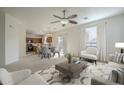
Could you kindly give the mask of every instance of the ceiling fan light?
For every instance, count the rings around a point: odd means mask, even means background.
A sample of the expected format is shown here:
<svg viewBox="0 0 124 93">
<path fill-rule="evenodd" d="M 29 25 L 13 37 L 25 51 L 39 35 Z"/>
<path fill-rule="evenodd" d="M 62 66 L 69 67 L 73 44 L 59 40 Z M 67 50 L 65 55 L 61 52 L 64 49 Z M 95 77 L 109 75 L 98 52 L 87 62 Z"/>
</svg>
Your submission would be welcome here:
<svg viewBox="0 0 124 93">
<path fill-rule="evenodd" d="M 61 20 L 61 22 L 59 23 L 64 24 L 68 24 L 68 20 Z"/>
</svg>

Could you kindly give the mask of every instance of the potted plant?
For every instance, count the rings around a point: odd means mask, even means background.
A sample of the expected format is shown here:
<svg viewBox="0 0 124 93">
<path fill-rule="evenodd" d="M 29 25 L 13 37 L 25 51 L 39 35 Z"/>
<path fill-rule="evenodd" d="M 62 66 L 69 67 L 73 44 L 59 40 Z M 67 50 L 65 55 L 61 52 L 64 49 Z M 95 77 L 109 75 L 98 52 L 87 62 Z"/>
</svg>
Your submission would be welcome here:
<svg viewBox="0 0 124 93">
<path fill-rule="evenodd" d="M 65 54 L 65 56 L 68 60 L 68 63 L 71 63 L 72 59 L 72 57 L 70 53 L 66 53 L 68 54 Z"/>
</svg>

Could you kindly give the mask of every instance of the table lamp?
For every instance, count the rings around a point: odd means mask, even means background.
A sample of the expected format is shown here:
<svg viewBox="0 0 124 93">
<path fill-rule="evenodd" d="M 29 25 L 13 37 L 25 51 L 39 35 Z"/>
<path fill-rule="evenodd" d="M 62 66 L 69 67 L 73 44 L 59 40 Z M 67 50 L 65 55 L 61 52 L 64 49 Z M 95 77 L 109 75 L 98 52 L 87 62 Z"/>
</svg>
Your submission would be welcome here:
<svg viewBox="0 0 124 93">
<path fill-rule="evenodd" d="M 115 47 L 118 48 L 120 48 L 120 50 L 121 48 L 120 53 L 124 53 L 124 42 L 117 42 L 119 43 L 115 43 Z"/>
</svg>

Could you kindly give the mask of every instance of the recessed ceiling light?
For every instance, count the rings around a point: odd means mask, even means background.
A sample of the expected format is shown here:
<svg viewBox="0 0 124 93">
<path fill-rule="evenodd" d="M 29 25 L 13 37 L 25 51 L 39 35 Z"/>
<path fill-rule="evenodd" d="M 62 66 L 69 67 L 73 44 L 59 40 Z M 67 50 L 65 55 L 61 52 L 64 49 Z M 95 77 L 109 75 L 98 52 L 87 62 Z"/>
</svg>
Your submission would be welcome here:
<svg viewBox="0 0 124 93">
<path fill-rule="evenodd" d="M 88 18 L 89 17 L 84 17 L 84 20 L 87 20 Z"/>
</svg>

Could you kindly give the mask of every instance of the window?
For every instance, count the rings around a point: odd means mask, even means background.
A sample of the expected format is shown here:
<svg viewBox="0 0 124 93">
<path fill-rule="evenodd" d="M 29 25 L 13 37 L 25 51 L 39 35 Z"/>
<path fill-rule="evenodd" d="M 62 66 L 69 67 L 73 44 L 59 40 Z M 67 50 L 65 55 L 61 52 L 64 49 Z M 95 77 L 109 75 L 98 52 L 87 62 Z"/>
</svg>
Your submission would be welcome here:
<svg viewBox="0 0 124 93">
<path fill-rule="evenodd" d="M 63 37 L 59 36 L 58 39 L 58 44 L 63 44 Z"/>
<path fill-rule="evenodd" d="M 95 25 L 94 27 L 90 27 L 85 29 L 85 46 L 88 47 L 96 47 L 97 33 L 97 27 Z"/>
<path fill-rule="evenodd" d="M 63 55 L 64 53 L 64 38 L 61 36 L 59 36 L 58 39 L 58 45 L 57 45 L 60 51 L 60 55 Z"/>
</svg>

